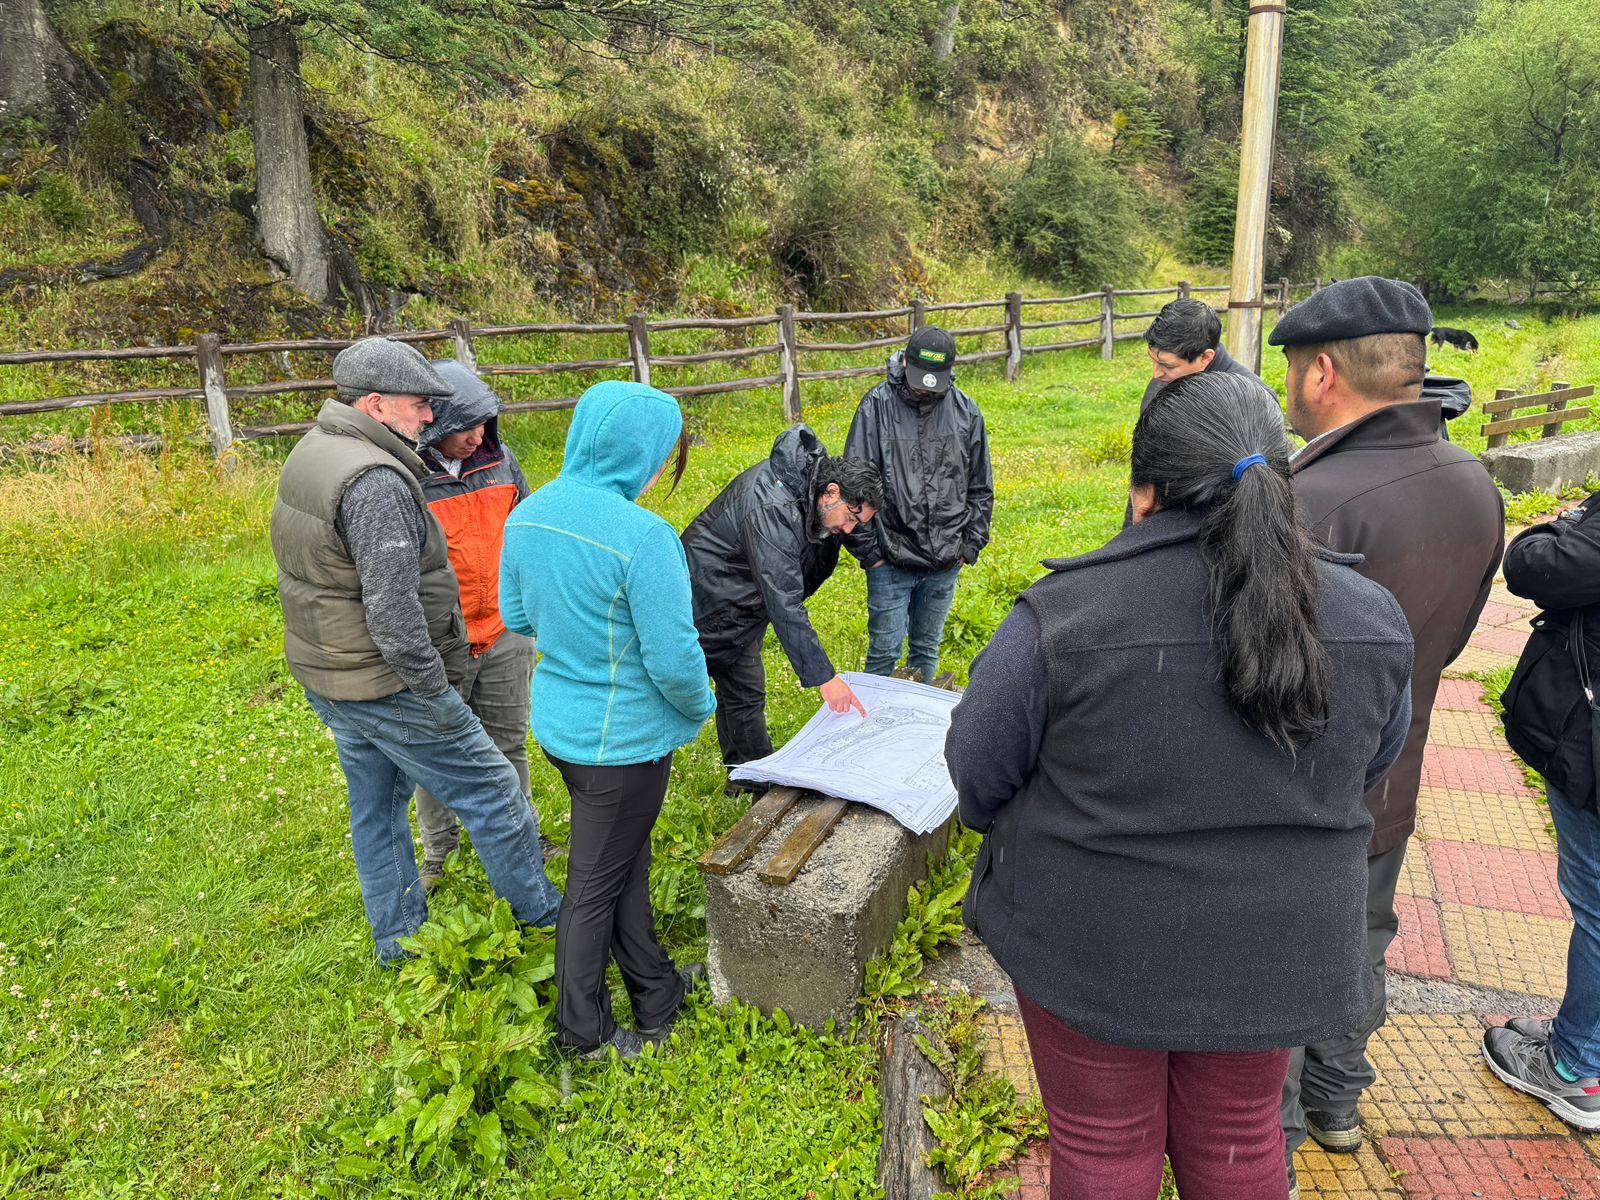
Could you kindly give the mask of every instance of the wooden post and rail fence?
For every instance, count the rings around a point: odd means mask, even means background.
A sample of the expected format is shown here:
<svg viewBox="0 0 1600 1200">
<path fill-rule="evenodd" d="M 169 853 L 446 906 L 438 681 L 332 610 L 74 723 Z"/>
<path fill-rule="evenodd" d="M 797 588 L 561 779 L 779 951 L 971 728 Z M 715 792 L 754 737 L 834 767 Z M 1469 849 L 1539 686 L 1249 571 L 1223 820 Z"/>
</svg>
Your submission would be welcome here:
<svg viewBox="0 0 1600 1200">
<path fill-rule="evenodd" d="M 900 308 L 850 312 L 799 311 L 787 303 L 772 314 L 730 318 L 652 318 L 640 311 L 614 323 L 553 322 L 475 326 L 460 317 L 441 329 L 397 332 L 387 336 L 412 344 L 443 344 L 455 358 L 485 376 L 526 376 L 625 370 L 635 382 L 651 383 L 652 369 L 775 357 L 773 373 L 661 388 L 680 398 L 778 387 L 786 421 L 798 421 L 802 415 L 801 392 L 803 383 L 877 375 L 885 371 L 882 358 L 870 365 L 802 370 L 802 354 L 878 352 L 899 344 L 936 314 L 1001 309 L 1001 321 L 948 329 L 959 340 L 1003 334 L 1002 348 L 959 353 L 960 364 L 1004 360 L 1007 381 L 1019 380 L 1025 355 L 1097 347 L 1104 359 L 1112 358 L 1116 342 L 1138 338 L 1160 308 L 1118 311 L 1118 298 L 1184 297 L 1229 291 L 1229 286 L 1182 283 L 1166 288 L 1118 289 L 1108 285 L 1096 291 L 1061 297 L 1025 297 L 1017 291 L 995 300 L 932 303 L 917 299 Z M 239 385 L 228 382 L 228 363 L 240 356 L 319 352 L 333 355 L 355 339 L 329 337 L 228 344 L 216 333 L 200 333 L 192 345 L 68 350 L 25 350 L 0 353 L 0 367 L 102 363 L 141 360 L 194 366 L 195 384 L 74 394 L 0 403 L 0 417 L 71 411 L 130 403 L 203 401 L 209 444 L 218 456 L 241 440 L 299 434 L 313 426 L 311 419 L 245 428 L 234 425 L 230 401 L 333 390 L 332 378 L 297 378 Z M 614 336 L 625 340 L 625 353 L 612 357 L 520 363 L 483 361 L 481 351 L 496 339 L 534 335 Z M 652 353 L 651 335 L 684 329 L 743 336 L 776 336 L 773 342 L 676 354 Z M 884 324 L 905 320 L 905 331 L 854 341 L 801 340 L 805 326 Z M 1029 321 L 1023 319 L 1028 309 L 1097 303 L 1098 314 Z M 507 403 L 502 412 L 550 411 L 574 407 L 577 395 Z M 1281 279 L 1272 304 L 1280 315 L 1292 306 L 1294 293 L 1320 290 L 1321 280 L 1297 285 Z M 1026 333 L 1078 329 L 1084 335 L 1042 343 L 1025 343 Z M 1135 321 L 1139 328 L 1118 330 L 1117 324 Z M 157 435 L 142 435 L 132 441 L 157 442 Z M 1226 317 L 1226 302 L 1216 308 Z"/>
</svg>

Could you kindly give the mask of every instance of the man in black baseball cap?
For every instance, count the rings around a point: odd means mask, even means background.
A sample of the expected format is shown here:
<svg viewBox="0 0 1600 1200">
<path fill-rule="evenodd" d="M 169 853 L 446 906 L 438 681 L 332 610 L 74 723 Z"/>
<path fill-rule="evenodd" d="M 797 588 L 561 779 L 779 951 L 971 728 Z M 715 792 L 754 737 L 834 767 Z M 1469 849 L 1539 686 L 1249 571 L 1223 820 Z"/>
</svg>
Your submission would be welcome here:
<svg viewBox="0 0 1600 1200">
<path fill-rule="evenodd" d="M 937 672 L 940 644 L 961 566 L 974 564 L 988 540 L 993 506 L 992 478 L 984 420 L 975 403 L 952 382 L 957 348 L 948 330 L 926 325 L 912 334 L 905 348 L 891 355 L 886 378 L 863 397 L 853 420 L 843 453 L 873 463 L 882 475 L 883 503 L 875 520 L 850 534 L 845 543 L 867 570 L 869 644 L 865 666 L 870 673 L 890 675 L 907 643 L 906 665 L 931 683 Z"/>
<path fill-rule="evenodd" d="M 1394 594 L 1413 634 L 1412 723 L 1399 759 L 1366 799 L 1375 822 L 1369 853 L 1367 952 L 1375 999 L 1363 1026 L 1294 1053 L 1286 1083 L 1283 1116 L 1289 1159 L 1308 1134 L 1328 1150 L 1353 1153 L 1364 1141 L 1356 1102 L 1376 1077 L 1366 1056 L 1367 1040 L 1385 1021 L 1385 953 L 1399 926 L 1393 902 L 1416 812 L 1424 746 L 1442 669 L 1463 650 L 1487 598 L 1503 549 L 1503 506 L 1497 489 L 1476 457 L 1440 438 L 1441 406 L 1437 393 L 1424 398 L 1425 338 L 1432 326 L 1430 307 L 1415 287 L 1401 281 L 1367 276 L 1335 283 L 1290 310 L 1267 339 L 1285 350 L 1288 418 L 1308 444 L 1291 461 L 1292 484 L 1312 533 L 1332 550 L 1365 556 L 1356 569 Z"/>
</svg>

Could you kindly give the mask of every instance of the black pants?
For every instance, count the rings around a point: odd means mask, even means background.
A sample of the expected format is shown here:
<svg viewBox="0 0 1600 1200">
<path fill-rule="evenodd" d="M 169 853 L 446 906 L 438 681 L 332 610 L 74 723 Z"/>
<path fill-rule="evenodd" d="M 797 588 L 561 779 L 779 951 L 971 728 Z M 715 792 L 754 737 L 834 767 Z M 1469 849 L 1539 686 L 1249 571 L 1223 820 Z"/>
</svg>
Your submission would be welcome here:
<svg viewBox="0 0 1600 1200">
<path fill-rule="evenodd" d="M 616 1029 L 605 975 L 608 959 L 615 958 L 627 988 L 638 1027 L 660 1026 L 678 1010 L 685 991 L 674 964 L 657 940 L 649 897 L 650 833 L 664 802 L 672 761 L 670 753 L 652 762 L 622 766 L 589 766 L 569 763 L 546 753 L 568 788 L 572 803 L 568 875 L 556 927 L 557 1041 L 581 1050 L 593 1049 L 609 1039 Z"/>
<path fill-rule="evenodd" d="M 725 766 L 731 767 L 737 764 L 765 757 L 773 752 L 765 716 L 765 676 L 762 655 L 763 637 L 757 636 L 736 658 L 710 674 L 717 698 L 716 727 L 720 749 Z"/>
</svg>

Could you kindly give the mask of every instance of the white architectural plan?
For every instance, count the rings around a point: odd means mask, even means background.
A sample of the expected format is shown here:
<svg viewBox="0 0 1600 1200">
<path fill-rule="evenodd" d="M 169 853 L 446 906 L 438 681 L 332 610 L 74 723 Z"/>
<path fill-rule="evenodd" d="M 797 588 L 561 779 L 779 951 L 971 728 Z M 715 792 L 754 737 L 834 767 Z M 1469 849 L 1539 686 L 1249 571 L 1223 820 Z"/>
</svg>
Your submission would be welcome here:
<svg viewBox="0 0 1600 1200">
<path fill-rule="evenodd" d="M 770 756 L 734 767 L 732 778 L 800 787 L 879 808 L 916 833 L 926 833 L 942 824 L 956 808 L 956 794 L 945 764 L 942 746 L 959 693 L 897 679 L 852 672 L 843 676 L 867 710 L 866 718 L 855 711 L 838 715 L 824 705 L 790 741 Z"/>
</svg>

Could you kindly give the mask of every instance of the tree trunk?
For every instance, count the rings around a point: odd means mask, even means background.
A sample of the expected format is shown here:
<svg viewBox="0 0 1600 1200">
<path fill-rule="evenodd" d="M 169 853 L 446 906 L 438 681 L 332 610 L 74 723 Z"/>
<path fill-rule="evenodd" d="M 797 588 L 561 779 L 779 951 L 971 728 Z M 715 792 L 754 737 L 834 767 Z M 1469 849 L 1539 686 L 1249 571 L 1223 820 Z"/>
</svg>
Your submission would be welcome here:
<svg viewBox="0 0 1600 1200">
<path fill-rule="evenodd" d="M 960 14 L 960 0 L 941 0 L 935 25 L 931 46 L 932 57 L 935 62 L 940 62 L 948 58 L 953 51 L 956 30 Z"/>
<path fill-rule="evenodd" d="M 0 126 L 24 117 L 39 118 L 55 137 L 71 132 L 83 121 L 88 109 L 87 97 L 104 88 L 103 81 L 64 46 L 45 12 L 42 0 L 0 0 Z"/>
<path fill-rule="evenodd" d="M 266 256 L 280 266 L 295 287 L 322 303 L 332 303 L 339 292 L 329 234 L 315 205 L 301 91 L 300 54 L 296 34 L 286 22 L 250 27 L 248 37 L 251 96 L 251 126 L 256 169 L 256 214 L 259 240 Z"/>
</svg>

